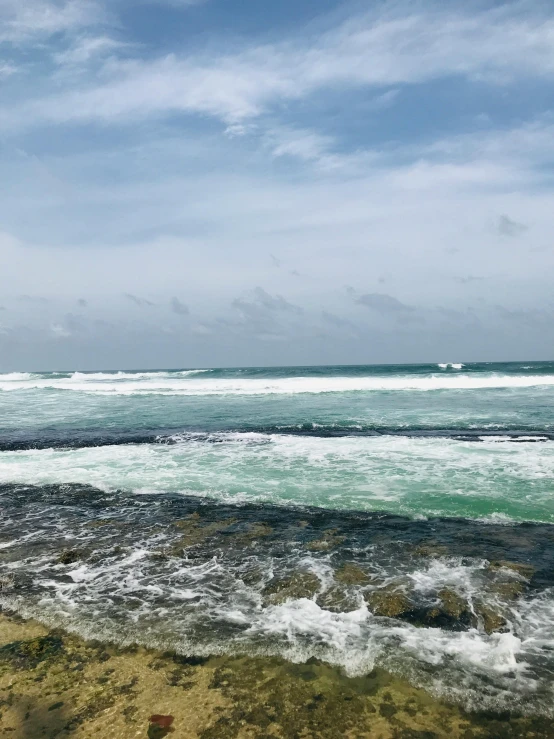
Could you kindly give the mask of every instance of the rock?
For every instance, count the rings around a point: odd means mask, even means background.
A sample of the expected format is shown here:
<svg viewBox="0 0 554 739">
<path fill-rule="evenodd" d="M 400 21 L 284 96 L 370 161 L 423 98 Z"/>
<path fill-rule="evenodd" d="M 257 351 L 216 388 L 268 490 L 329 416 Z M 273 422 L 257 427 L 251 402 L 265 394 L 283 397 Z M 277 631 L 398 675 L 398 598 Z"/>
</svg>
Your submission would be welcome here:
<svg viewBox="0 0 554 739">
<path fill-rule="evenodd" d="M 413 555 L 421 557 L 436 558 L 448 555 L 448 550 L 446 546 L 437 543 L 433 541 L 429 541 L 427 542 L 422 542 L 413 549 Z"/>
<path fill-rule="evenodd" d="M 320 587 L 320 580 L 314 573 L 303 573 L 299 572 L 283 578 L 275 578 L 269 582 L 262 592 L 266 604 L 276 605 L 281 604 L 290 599 L 309 598 L 313 597 Z"/>
<path fill-rule="evenodd" d="M 353 563 L 345 563 L 342 567 L 335 571 L 334 576 L 336 582 L 346 585 L 364 585 L 370 583 L 370 577 L 359 567 Z"/>
<path fill-rule="evenodd" d="M 271 526 L 265 522 L 256 522 L 249 525 L 246 531 L 243 531 L 227 536 L 227 544 L 241 547 L 245 546 L 251 546 L 255 544 L 257 540 L 270 536 L 274 532 Z"/>
<path fill-rule="evenodd" d="M 352 597 L 343 586 L 334 586 L 317 596 L 316 602 L 322 609 L 337 613 L 346 613 L 359 609 L 359 604 L 356 598 Z"/>
<path fill-rule="evenodd" d="M 76 550 L 64 550 L 59 556 L 57 562 L 59 564 L 67 565 L 72 564 L 80 560 L 83 556 L 83 552 Z"/>
<path fill-rule="evenodd" d="M 438 594 L 441 602 L 441 610 L 449 616 L 459 620 L 462 615 L 467 609 L 467 603 L 454 591 L 444 587 Z"/>
<path fill-rule="evenodd" d="M 0 648 L 0 662 L 6 662 L 10 663 L 15 667 L 23 669 L 32 669 L 42 662 L 60 656 L 63 651 L 63 644 L 61 639 L 56 636 L 46 636 L 24 641 L 15 641 Z"/>
<path fill-rule="evenodd" d="M 497 572 L 503 569 L 511 570 L 526 579 L 530 579 L 535 572 L 535 567 L 529 564 L 512 562 L 503 560 L 496 560 L 489 563 L 488 569 L 493 572 Z"/>
<path fill-rule="evenodd" d="M 313 551 L 326 551 L 339 545 L 345 540 L 344 536 L 337 535 L 337 529 L 332 529 L 324 532 L 321 538 L 308 543 L 307 548 Z"/>
<path fill-rule="evenodd" d="M 173 723 L 174 719 L 175 718 L 171 715 L 154 714 L 149 719 L 149 723 L 156 724 L 162 728 L 169 728 Z"/>
<path fill-rule="evenodd" d="M 468 628 L 476 621 L 468 603 L 454 590 L 447 588 L 443 588 L 438 593 L 439 603 L 425 614 L 422 620 L 423 625 L 441 628 L 454 631 L 460 631 Z"/>
<path fill-rule="evenodd" d="M 168 550 L 173 556 L 179 556 L 184 548 L 201 544 L 210 537 L 222 531 L 236 523 L 236 519 L 230 519 L 208 523 L 203 525 L 199 523 L 200 517 L 198 513 L 194 513 L 187 518 L 174 522 L 174 525 L 181 530 L 183 534 L 180 539 L 173 543 Z"/>
<path fill-rule="evenodd" d="M 364 594 L 364 598 L 373 612 L 375 616 L 398 617 L 411 610 L 411 604 L 407 595 L 402 591 L 397 589 L 393 586 L 389 586 L 383 589 L 372 591 Z"/>
<path fill-rule="evenodd" d="M 506 600 L 514 600 L 522 594 L 524 587 L 523 583 L 516 581 L 504 582 L 493 583 L 490 588 L 490 590 Z"/>
<path fill-rule="evenodd" d="M 462 631 L 477 623 L 468 603 L 454 591 L 448 588 L 443 588 L 438 594 L 438 602 L 433 607 L 415 606 L 403 613 L 400 617 L 418 627 L 426 627 L 439 628 L 452 631 Z"/>
<path fill-rule="evenodd" d="M 489 634 L 505 631 L 507 623 L 505 618 L 500 614 L 496 612 L 490 607 L 483 605 L 477 605 L 475 611 L 482 619 L 485 632 Z"/>
</svg>

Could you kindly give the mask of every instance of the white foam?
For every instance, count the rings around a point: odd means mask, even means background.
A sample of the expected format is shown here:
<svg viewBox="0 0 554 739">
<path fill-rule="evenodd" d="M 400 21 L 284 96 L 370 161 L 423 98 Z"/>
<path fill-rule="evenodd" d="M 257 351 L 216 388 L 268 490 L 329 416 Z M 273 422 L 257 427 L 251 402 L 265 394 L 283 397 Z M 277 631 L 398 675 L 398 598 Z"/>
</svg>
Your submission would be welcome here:
<svg viewBox="0 0 554 739">
<path fill-rule="evenodd" d="M 372 510 L 387 509 L 402 513 L 424 515 L 482 515 L 504 513 L 515 519 L 552 520 L 551 481 L 554 477 L 554 442 L 506 444 L 484 441 L 480 444 L 450 439 L 397 437 L 393 436 L 325 438 L 235 432 L 211 435 L 220 443 L 206 443 L 206 435 L 184 434 L 182 443 L 121 445 L 75 449 L 47 449 L 0 453 L 0 481 L 31 484 L 74 483 L 89 484 L 104 490 L 124 489 L 147 493 L 181 492 L 185 494 L 209 496 L 228 501 L 253 501 Z M 491 507 L 483 510 L 483 500 Z"/>
<path fill-rule="evenodd" d="M 510 442 L 541 442 L 548 441 L 549 437 L 537 435 L 536 436 L 524 435 L 517 436 L 499 435 L 485 435 L 477 437 L 482 441 L 501 443 Z"/>
<path fill-rule="evenodd" d="M 463 390 L 486 389 L 514 389 L 554 386 L 554 375 L 505 375 L 497 373 L 406 375 L 399 376 L 325 377 L 251 378 L 207 378 L 203 375 L 210 370 L 192 370 L 179 373 L 158 372 L 130 373 L 96 373 L 92 374 L 76 373 L 69 377 L 42 377 L 34 375 L 23 378 L 5 380 L 6 376 L 0 376 L 0 390 L 7 391 L 43 389 L 71 391 L 103 395 L 137 395 L 152 394 L 193 396 L 224 395 L 312 394 L 346 392 Z M 464 365 L 451 365 L 457 369 Z"/>
<path fill-rule="evenodd" d="M 0 383 L 21 382 L 26 381 L 31 379 L 35 376 L 30 373 L 20 372 L 15 372 L 11 373 L 6 373 L 0 374 Z"/>
</svg>

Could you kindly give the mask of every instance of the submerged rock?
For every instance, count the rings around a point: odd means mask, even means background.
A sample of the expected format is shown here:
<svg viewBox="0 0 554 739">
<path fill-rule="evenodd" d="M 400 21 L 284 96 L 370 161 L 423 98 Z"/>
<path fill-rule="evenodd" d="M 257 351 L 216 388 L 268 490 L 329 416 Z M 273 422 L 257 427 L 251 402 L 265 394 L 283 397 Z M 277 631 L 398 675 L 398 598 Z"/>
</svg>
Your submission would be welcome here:
<svg viewBox="0 0 554 739">
<path fill-rule="evenodd" d="M 236 519 L 232 518 L 225 520 L 202 524 L 200 515 L 196 512 L 188 517 L 174 522 L 174 525 L 183 532 L 181 537 L 169 547 L 167 551 L 173 556 L 181 556 L 185 548 L 201 544 L 210 537 L 226 529 L 236 523 Z"/>
<path fill-rule="evenodd" d="M 269 582 L 262 592 L 263 597 L 266 604 L 274 605 L 281 604 L 290 599 L 309 598 L 313 597 L 320 587 L 320 580 L 314 573 L 303 573 L 299 572 L 283 578 L 275 578 Z"/>
<path fill-rule="evenodd" d="M 157 714 L 150 717 L 149 721 L 150 723 L 147 735 L 148 739 L 163 739 L 171 731 L 173 731 L 172 726 L 175 718 L 171 715 L 165 715 Z"/>
<path fill-rule="evenodd" d="M 271 536 L 273 529 L 270 525 L 263 521 L 249 524 L 246 530 L 235 533 L 228 534 L 226 543 L 230 546 L 244 547 L 247 546 L 254 546 L 258 539 L 262 539 Z M 232 523 L 236 522 L 234 519 Z"/>
<path fill-rule="evenodd" d="M 345 540 L 345 536 L 338 535 L 336 529 L 332 529 L 324 532 L 321 538 L 308 543 L 307 548 L 313 551 L 327 551 L 341 544 Z"/>
<path fill-rule="evenodd" d="M 422 542 L 413 549 L 413 554 L 418 557 L 437 558 L 445 556 L 448 554 L 447 546 L 441 545 L 434 541 L 428 541 L 426 542 Z"/>
<path fill-rule="evenodd" d="M 63 646 L 62 639 L 56 636 L 49 635 L 25 641 L 15 641 L 0 648 L 0 662 L 7 662 L 16 667 L 22 669 L 32 669 L 42 662 L 57 656 L 63 651 Z"/>
</svg>

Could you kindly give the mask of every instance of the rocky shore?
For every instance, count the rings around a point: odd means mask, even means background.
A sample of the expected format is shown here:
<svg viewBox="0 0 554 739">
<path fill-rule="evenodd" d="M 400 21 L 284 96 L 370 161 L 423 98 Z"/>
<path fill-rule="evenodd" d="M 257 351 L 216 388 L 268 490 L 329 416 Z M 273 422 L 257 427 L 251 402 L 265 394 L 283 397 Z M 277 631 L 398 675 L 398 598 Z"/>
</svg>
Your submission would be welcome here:
<svg viewBox="0 0 554 739">
<path fill-rule="evenodd" d="M 457 706 L 445 703 L 378 668 L 364 677 L 348 678 L 339 670 L 312 659 L 306 664 L 293 664 L 278 658 L 225 657 L 196 658 L 158 652 L 134 646 L 124 648 L 98 642 L 86 642 L 75 636 L 21 618 L 12 613 L 0 613 L 0 734 L 15 739 L 82 737 L 99 739 L 140 737 L 155 739 L 170 736 L 174 739 L 263 739 L 270 736 L 285 739 L 327 739 L 345 737 L 352 739 L 429 739 L 444 737 L 505 739 L 554 737 L 553 721 L 507 714 L 467 713 Z M 356 573 L 346 570 L 343 578 L 352 578 Z"/>
</svg>

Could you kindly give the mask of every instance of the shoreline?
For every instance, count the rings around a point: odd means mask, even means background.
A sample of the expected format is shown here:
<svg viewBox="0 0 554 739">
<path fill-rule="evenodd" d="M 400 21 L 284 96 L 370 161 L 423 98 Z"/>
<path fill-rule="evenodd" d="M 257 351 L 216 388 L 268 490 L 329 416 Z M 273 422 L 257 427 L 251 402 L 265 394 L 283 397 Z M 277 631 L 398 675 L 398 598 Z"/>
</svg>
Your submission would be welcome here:
<svg viewBox="0 0 554 739">
<path fill-rule="evenodd" d="M 122 648 L 98 641 L 87 641 L 61 630 L 49 628 L 5 610 L 0 613 L 0 733 L 15 739 L 59 738 L 72 737 L 118 739 L 136 737 L 186 739 L 259 739 L 267 737 L 295 739 L 347 737 L 351 739 L 438 739 L 445 737 L 465 739 L 533 737 L 538 739 L 554 737 L 553 720 L 487 712 L 468 713 L 456 705 L 440 700 L 379 668 L 363 677 L 347 678 L 341 670 L 313 659 L 304 664 L 293 664 L 281 658 L 215 656 L 206 658 L 186 657 L 136 646 Z M 173 716 L 172 725 L 166 729 L 148 720 L 154 715 Z"/>
</svg>

